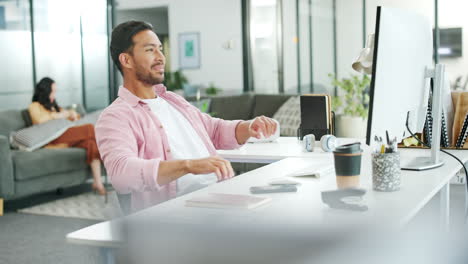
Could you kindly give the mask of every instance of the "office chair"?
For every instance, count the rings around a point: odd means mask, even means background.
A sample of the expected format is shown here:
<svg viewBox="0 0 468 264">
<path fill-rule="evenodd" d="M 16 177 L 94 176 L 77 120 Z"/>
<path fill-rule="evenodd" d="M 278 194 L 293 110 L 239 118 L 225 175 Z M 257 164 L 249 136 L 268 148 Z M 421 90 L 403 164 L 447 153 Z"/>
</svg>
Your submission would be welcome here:
<svg viewBox="0 0 468 264">
<path fill-rule="evenodd" d="M 452 86 L 452 89 L 455 90 L 459 90 L 459 88 L 462 88 L 461 83 L 462 76 L 458 76 L 455 80 Z"/>
<path fill-rule="evenodd" d="M 463 87 L 462 85 L 462 90 L 465 91 L 467 90 L 468 86 L 468 74 L 465 80 Z"/>
<path fill-rule="evenodd" d="M 131 212 L 131 194 L 122 194 L 116 193 L 121 210 L 124 215 L 125 216 L 130 214 Z"/>
</svg>

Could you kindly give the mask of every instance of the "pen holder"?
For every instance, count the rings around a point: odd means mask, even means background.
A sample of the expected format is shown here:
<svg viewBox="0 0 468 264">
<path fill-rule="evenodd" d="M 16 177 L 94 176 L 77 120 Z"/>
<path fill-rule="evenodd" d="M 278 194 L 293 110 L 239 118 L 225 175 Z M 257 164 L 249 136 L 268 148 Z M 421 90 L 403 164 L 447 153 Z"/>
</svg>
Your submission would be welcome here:
<svg viewBox="0 0 468 264">
<path fill-rule="evenodd" d="M 372 153 L 372 169 L 373 189 L 379 191 L 383 191 L 387 192 L 398 191 L 400 188 L 400 152 L 395 152 L 393 153 Z"/>
</svg>

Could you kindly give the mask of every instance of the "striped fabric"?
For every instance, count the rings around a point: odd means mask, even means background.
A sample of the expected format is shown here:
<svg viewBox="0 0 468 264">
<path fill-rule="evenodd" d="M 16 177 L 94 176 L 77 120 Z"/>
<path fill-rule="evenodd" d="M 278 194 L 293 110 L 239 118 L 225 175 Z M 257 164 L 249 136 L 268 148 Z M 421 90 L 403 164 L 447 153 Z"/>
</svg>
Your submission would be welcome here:
<svg viewBox="0 0 468 264">
<path fill-rule="evenodd" d="M 56 119 L 44 123 L 21 129 L 21 130 L 11 133 L 10 138 L 10 142 L 13 148 L 17 148 L 21 150 L 28 151 L 33 151 L 47 144 L 55 139 L 59 137 L 70 127 L 74 125 L 71 121 L 64 119 Z"/>
<path fill-rule="evenodd" d="M 293 137 L 297 136 L 297 129 L 299 128 L 301 120 L 300 119 L 300 96 L 292 96 L 281 106 L 273 116 L 273 118 L 279 122 L 280 126 L 280 135 L 283 136 L 293 136 Z"/>
<path fill-rule="evenodd" d="M 103 110 L 99 110 L 87 114 L 79 120 L 74 122 L 64 119 L 59 119 L 53 120 L 40 124 L 25 128 L 10 134 L 10 143 L 12 147 L 18 149 L 26 151 L 33 151 L 40 148 L 45 145 L 49 143 L 59 137 L 69 128 L 74 126 L 78 126 L 86 124 L 92 124 L 94 125 L 97 121 L 102 111 Z"/>
</svg>

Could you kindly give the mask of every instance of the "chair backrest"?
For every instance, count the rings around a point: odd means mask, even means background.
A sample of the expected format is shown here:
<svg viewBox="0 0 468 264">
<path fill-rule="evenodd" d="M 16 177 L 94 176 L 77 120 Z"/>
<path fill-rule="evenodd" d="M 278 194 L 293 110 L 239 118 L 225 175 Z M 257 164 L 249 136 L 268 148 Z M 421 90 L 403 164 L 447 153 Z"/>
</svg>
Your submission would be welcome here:
<svg viewBox="0 0 468 264">
<path fill-rule="evenodd" d="M 466 91 L 468 87 L 468 75 L 467 75 L 463 86 L 462 89 L 462 90 Z"/>
<path fill-rule="evenodd" d="M 118 194 L 117 192 L 117 196 L 118 200 L 121 210 L 124 215 L 129 215 L 131 212 L 131 194 Z"/>
<path fill-rule="evenodd" d="M 22 111 L 25 111 L 23 110 L 8 110 L 4 111 L 0 111 L 0 135 L 2 135 L 8 137 L 12 131 L 16 131 L 27 126 L 27 125 L 23 117 Z"/>
</svg>

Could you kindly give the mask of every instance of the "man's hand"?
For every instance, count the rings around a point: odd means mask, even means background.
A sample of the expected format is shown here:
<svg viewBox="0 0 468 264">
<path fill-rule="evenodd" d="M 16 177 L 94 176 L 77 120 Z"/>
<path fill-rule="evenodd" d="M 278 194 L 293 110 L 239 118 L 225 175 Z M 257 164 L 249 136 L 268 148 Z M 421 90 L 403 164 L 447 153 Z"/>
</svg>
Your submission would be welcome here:
<svg viewBox="0 0 468 264">
<path fill-rule="evenodd" d="M 215 173 L 219 181 L 225 180 L 234 177 L 234 172 L 230 162 L 217 156 L 207 157 L 209 158 L 200 159 L 188 160 L 187 165 L 189 173 L 196 174 L 202 174 Z"/>
<path fill-rule="evenodd" d="M 248 121 L 243 121 L 238 124 L 235 131 L 236 135 L 237 142 L 240 144 L 244 144 L 250 137 L 261 138 L 261 134 L 266 138 L 267 138 L 275 133 L 278 127 L 276 121 L 270 118 L 263 116 L 259 116 L 252 120 Z"/>
<path fill-rule="evenodd" d="M 77 112 L 73 110 L 68 110 L 68 119 L 71 121 L 75 121 L 79 119 L 79 116 Z"/>
<path fill-rule="evenodd" d="M 230 162 L 217 156 L 205 158 L 204 159 L 182 160 L 161 161 L 159 167 L 158 171 L 157 184 L 162 185 L 167 184 L 179 178 L 180 177 L 189 173 L 196 174 L 202 174 L 215 173 L 219 181 L 220 181 L 234 177 L 234 172 L 230 163 Z"/>
<path fill-rule="evenodd" d="M 252 120 L 249 126 L 249 135 L 250 137 L 261 138 L 262 133 L 264 137 L 267 138 L 274 134 L 277 128 L 277 124 L 273 119 L 263 116 L 259 116 Z"/>
</svg>

